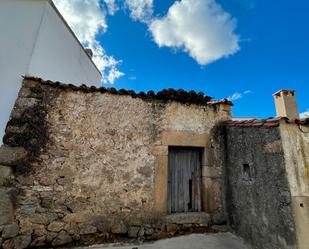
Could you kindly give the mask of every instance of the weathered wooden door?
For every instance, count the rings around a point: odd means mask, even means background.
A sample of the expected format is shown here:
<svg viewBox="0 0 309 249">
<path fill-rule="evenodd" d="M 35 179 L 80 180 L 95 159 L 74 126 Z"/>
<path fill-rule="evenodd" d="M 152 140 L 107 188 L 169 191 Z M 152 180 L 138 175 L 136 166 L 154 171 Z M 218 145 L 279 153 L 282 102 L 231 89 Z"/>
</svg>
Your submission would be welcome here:
<svg viewBox="0 0 309 249">
<path fill-rule="evenodd" d="M 191 148 L 175 148 L 171 147 L 169 149 L 168 190 L 168 199 L 167 203 L 168 213 L 191 212 L 197 212 L 201 211 L 201 153 L 199 149 Z"/>
</svg>

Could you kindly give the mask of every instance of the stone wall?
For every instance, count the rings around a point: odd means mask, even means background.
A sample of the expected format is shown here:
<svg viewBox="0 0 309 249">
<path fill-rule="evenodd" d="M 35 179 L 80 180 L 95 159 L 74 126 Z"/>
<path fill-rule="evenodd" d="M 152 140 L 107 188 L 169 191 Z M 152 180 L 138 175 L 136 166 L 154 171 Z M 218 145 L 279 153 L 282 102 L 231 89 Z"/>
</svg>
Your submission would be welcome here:
<svg viewBox="0 0 309 249">
<path fill-rule="evenodd" d="M 232 227 L 238 234 L 244 238 L 255 248 L 271 249 L 297 248 L 296 242 L 294 221 L 292 211 L 292 204 L 290 188 L 286 171 L 286 167 L 279 127 L 268 128 L 266 127 L 232 127 L 226 126 L 226 152 L 227 188 L 227 200 L 229 219 Z"/>
<path fill-rule="evenodd" d="M 9 122 L 0 152 L 1 187 L 0 192 L 0 244 L 5 248 L 25 248 L 31 246 L 86 244 L 108 242 L 130 238 L 151 239 L 172 235 L 176 232 L 208 229 L 208 220 L 199 224 L 165 224 L 166 180 L 168 146 L 192 146 L 203 147 L 214 161 L 205 163 L 204 177 L 216 191 L 213 193 L 205 187 L 208 198 L 203 209 L 215 215 L 209 219 L 224 218 L 224 204 L 222 192 L 222 161 L 213 146 L 212 131 L 217 123 L 230 118 L 230 107 L 224 104 L 183 103 L 176 101 L 142 98 L 119 92 L 115 95 L 115 90 L 103 91 L 85 87 L 79 88 L 41 82 L 37 80 L 28 78 L 24 81 Z"/>
<path fill-rule="evenodd" d="M 298 244 L 298 249 L 305 249 L 309 248 L 309 236 L 308 238 L 309 230 L 309 129 L 308 125 L 294 124 L 290 124 L 285 122 L 281 122 L 280 129 L 282 140 L 285 157 L 287 173 L 292 197 L 293 214 L 295 221 Z"/>
</svg>

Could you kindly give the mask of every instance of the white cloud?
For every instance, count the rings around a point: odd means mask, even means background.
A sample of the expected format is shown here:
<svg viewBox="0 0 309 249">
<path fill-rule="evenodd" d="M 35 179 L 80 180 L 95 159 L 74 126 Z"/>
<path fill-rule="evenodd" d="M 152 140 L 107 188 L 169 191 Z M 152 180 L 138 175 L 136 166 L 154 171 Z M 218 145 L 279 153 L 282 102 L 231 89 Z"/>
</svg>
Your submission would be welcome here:
<svg viewBox="0 0 309 249">
<path fill-rule="evenodd" d="M 99 68 L 101 68 L 102 72 L 102 82 L 105 83 L 109 83 L 114 84 L 115 80 L 123 76 L 125 74 L 119 70 L 118 71 L 117 66 L 123 62 L 121 60 L 117 60 L 112 56 L 106 55 L 106 54 L 103 48 L 98 42 L 99 41 L 95 41 L 93 45 L 94 45 L 93 54 L 93 59 L 96 63 Z"/>
<path fill-rule="evenodd" d="M 104 49 L 96 39 L 96 36 L 101 32 L 105 32 L 107 29 L 106 17 L 104 11 L 100 6 L 99 0 L 72 0 L 68 1 L 60 0 L 54 0 L 54 2 L 57 7 L 83 45 L 92 49 L 93 51 L 93 60 L 98 67 L 102 72 L 102 81 L 112 83 L 118 78 L 125 75 L 117 69 L 117 65 L 122 61 L 118 61 L 111 56 L 107 55 Z M 105 0 L 109 13 L 113 13 L 116 9 L 115 1 L 111 0 Z"/>
<path fill-rule="evenodd" d="M 104 4 L 105 3 L 109 14 L 113 15 L 118 9 L 118 7 L 115 1 L 116 0 L 104 0 Z"/>
<path fill-rule="evenodd" d="M 254 93 L 250 90 L 246 90 L 245 92 L 244 90 L 244 94 L 252 94 Z"/>
<path fill-rule="evenodd" d="M 125 74 L 118 70 L 119 65 L 122 61 L 116 60 L 113 56 L 107 55 L 103 47 L 96 38 L 100 32 L 106 32 L 108 26 L 106 22 L 106 14 L 113 15 L 122 6 L 129 10 L 132 19 L 146 23 L 153 36 L 154 40 L 160 47 L 164 46 L 181 49 L 186 52 L 200 64 L 205 65 L 210 63 L 223 57 L 227 57 L 235 53 L 240 49 L 239 44 L 239 37 L 235 34 L 236 20 L 234 19 L 217 4 L 215 0 L 185 0 L 177 1 L 170 7 L 166 16 L 161 18 L 153 18 L 153 0 L 72 0 L 68 1 L 60 0 L 54 0 L 57 7 L 85 47 L 90 47 L 93 51 L 93 59 L 97 66 L 103 73 L 102 82 L 113 83 L 118 78 Z"/>
<path fill-rule="evenodd" d="M 54 2 L 57 7 L 77 36 L 81 41 L 81 42 L 86 43 L 91 45 L 95 40 L 96 36 L 100 30 L 105 32 L 107 28 L 106 20 L 105 15 L 101 8 L 100 9 L 99 0 L 90 0 L 86 1 L 82 0 L 74 0 L 68 1 L 58 0 L 54 0 Z"/>
<path fill-rule="evenodd" d="M 228 100 L 232 101 L 237 100 L 243 97 L 244 96 L 240 93 L 237 92 L 233 94 L 227 98 Z"/>
<path fill-rule="evenodd" d="M 138 78 L 135 76 L 129 76 L 128 79 L 131 80 L 136 80 Z"/>
<path fill-rule="evenodd" d="M 235 34 L 236 20 L 228 13 L 223 10 L 220 5 L 215 2 L 215 0 L 184 0 L 180 1 L 177 1 L 170 7 L 166 16 L 161 18 L 154 19 L 151 23 L 149 28 L 152 33 L 155 42 L 161 47 L 165 46 L 175 48 L 181 49 L 186 52 L 200 64 L 205 65 L 213 62 L 221 58 L 230 56 L 240 50 L 239 43 L 239 36 Z"/>
<path fill-rule="evenodd" d="M 142 22 L 149 23 L 152 17 L 153 13 L 153 0 L 125 0 L 125 7 L 127 7 L 130 11 L 130 15 L 133 20 L 137 20 Z"/>
<path fill-rule="evenodd" d="M 251 90 L 247 90 L 242 93 L 237 92 L 233 94 L 227 98 L 228 100 L 233 101 L 240 99 L 244 97 L 244 95 L 250 94 L 254 94 L 253 93 Z"/>
<path fill-rule="evenodd" d="M 300 118 L 309 118 L 309 108 L 307 111 L 300 113 Z"/>
</svg>

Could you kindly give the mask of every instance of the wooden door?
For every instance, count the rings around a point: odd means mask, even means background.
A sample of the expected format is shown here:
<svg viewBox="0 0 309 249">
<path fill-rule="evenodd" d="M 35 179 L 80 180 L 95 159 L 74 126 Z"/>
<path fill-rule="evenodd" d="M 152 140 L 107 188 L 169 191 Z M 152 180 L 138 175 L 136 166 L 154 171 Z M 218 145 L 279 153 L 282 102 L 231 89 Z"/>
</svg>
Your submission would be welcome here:
<svg viewBox="0 0 309 249">
<path fill-rule="evenodd" d="M 175 148 L 171 147 L 169 150 L 169 158 L 168 181 L 168 198 L 167 205 L 168 213 L 191 212 L 201 212 L 201 152 L 199 149 L 191 148 Z"/>
</svg>

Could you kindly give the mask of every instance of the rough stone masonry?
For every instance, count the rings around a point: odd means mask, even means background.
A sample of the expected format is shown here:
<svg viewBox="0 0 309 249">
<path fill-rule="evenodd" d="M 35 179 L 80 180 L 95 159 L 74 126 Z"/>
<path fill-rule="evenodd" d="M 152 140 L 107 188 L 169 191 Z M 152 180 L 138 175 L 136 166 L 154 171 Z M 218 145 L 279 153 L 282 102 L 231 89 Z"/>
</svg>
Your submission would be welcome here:
<svg viewBox="0 0 309 249">
<path fill-rule="evenodd" d="M 309 249 L 309 241 L 308 237 L 309 229 L 309 176 L 308 172 L 309 158 L 309 119 L 301 120 L 292 120 L 276 118 L 266 120 L 232 121 L 225 122 L 225 143 L 227 186 L 227 207 L 230 225 L 236 233 L 242 237 L 255 248 L 271 249 L 275 248 L 286 249 L 296 248 L 301 249 Z"/>
<path fill-rule="evenodd" d="M 25 78 L 4 136 L 0 154 L 1 173 L 0 206 L 0 228 L 1 236 L 0 245 L 4 248 L 21 248 L 50 245 L 54 246 L 101 243 L 122 240 L 126 238 L 153 239 L 170 236 L 179 232 L 207 231 L 210 222 L 216 223 L 226 221 L 223 190 L 222 163 L 219 149 L 216 145 L 216 139 L 212 139 L 212 131 L 217 123 L 230 119 L 230 101 L 212 102 L 210 98 L 200 93 L 168 90 L 156 94 L 152 92 L 136 94 L 132 91 L 98 88 L 78 87 L 43 81 L 35 78 Z M 203 178 L 204 194 L 203 206 L 208 215 L 192 218 L 185 222 L 174 220 L 166 222 L 167 162 L 169 146 L 187 146 L 205 148 L 215 161 L 211 164 L 204 158 L 203 162 L 204 172 Z"/>
<path fill-rule="evenodd" d="M 24 80 L 9 121 L 0 151 L 0 249 L 21 249 L 35 247 L 84 245 L 129 240 L 151 240 L 194 232 L 217 232 L 219 225 L 228 225 L 256 249 L 309 249 L 309 120 L 290 120 L 282 118 L 262 120 L 231 121 L 231 104 L 228 100 L 215 101 L 201 93 L 168 89 L 160 92 L 136 93 L 132 91 L 68 85 L 28 77 Z M 169 165 L 169 151 L 175 147 L 196 148 L 201 152 L 201 196 L 202 212 L 168 214 L 167 210 Z"/>
</svg>

